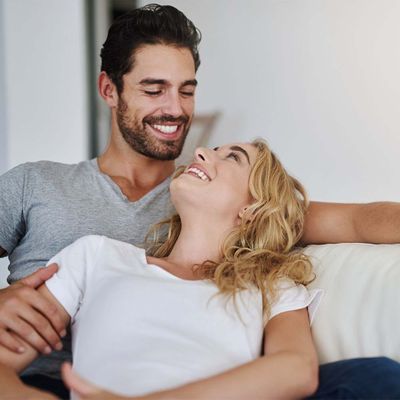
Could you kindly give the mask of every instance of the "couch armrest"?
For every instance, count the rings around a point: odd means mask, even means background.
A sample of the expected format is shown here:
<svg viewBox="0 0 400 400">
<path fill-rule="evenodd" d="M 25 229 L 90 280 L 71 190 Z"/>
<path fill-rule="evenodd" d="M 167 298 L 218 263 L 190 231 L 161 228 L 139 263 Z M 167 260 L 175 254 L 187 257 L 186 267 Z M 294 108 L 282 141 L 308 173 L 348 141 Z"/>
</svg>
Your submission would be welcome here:
<svg viewBox="0 0 400 400">
<path fill-rule="evenodd" d="M 400 245 L 340 244 L 333 245 L 315 245 L 307 247 L 306 252 L 312 259 L 317 277 L 315 281 L 310 284 L 309 288 L 320 288 L 324 289 L 324 295 L 314 321 L 312 331 L 321 363 L 357 357 L 386 356 L 400 361 Z"/>
</svg>

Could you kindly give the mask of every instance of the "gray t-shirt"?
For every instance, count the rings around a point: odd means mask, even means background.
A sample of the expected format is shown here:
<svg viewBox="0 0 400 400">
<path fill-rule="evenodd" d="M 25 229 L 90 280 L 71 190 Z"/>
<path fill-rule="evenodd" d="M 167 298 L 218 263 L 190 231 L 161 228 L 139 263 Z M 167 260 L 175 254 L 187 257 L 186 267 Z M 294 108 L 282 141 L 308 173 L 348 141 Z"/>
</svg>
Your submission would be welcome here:
<svg viewBox="0 0 400 400">
<path fill-rule="evenodd" d="M 62 249 L 81 237 L 94 234 L 107 236 L 111 238 L 141 246 L 150 226 L 171 214 L 172 210 L 169 193 L 170 177 L 164 181 L 136 202 L 130 202 L 110 177 L 100 172 L 96 159 L 72 165 L 44 161 L 20 165 L 0 176 L 0 246 L 7 251 L 10 263 L 9 267 L 10 273 L 8 280 L 10 283 L 27 275 L 46 264 L 48 260 Z M 62 351 L 43 356 L 37 360 L 26 370 L 25 374 L 41 373 L 53 377 L 59 377 L 60 362 L 70 359 L 70 340 L 66 340 Z"/>
</svg>

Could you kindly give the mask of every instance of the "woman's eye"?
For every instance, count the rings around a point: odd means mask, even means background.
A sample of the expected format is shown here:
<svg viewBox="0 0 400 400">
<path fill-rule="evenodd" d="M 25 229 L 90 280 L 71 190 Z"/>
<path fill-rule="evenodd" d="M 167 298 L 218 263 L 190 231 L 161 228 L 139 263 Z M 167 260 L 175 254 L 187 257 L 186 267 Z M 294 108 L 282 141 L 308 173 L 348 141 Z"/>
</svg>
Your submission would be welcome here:
<svg viewBox="0 0 400 400">
<path fill-rule="evenodd" d="M 240 161 L 240 158 L 236 153 L 232 152 L 228 154 L 227 157 L 227 158 L 231 158 L 235 160 L 236 161 Z"/>
<path fill-rule="evenodd" d="M 152 96 L 156 96 L 162 93 L 160 92 L 162 91 L 145 91 L 145 94 Z"/>
</svg>

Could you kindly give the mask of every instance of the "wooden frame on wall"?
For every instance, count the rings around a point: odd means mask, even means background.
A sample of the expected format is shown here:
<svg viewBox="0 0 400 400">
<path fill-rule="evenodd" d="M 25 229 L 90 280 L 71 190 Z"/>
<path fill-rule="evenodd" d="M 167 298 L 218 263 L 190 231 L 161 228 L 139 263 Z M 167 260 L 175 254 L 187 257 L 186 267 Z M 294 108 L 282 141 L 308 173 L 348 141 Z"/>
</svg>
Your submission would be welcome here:
<svg viewBox="0 0 400 400">
<path fill-rule="evenodd" d="M 216 124 L 220 116 L 220 112 L 216 111 L 218 112 L 205 113 L 194 116 L 191 127 L 185 142 L 184 148 L 182 153 L 176 161 L 176 166 L 182 165 L 186 165 L 192 161 L 194 152 L 197 147 L 204 147 L 208 146 L 209 142 L 214 130 Z"/>
</svg>

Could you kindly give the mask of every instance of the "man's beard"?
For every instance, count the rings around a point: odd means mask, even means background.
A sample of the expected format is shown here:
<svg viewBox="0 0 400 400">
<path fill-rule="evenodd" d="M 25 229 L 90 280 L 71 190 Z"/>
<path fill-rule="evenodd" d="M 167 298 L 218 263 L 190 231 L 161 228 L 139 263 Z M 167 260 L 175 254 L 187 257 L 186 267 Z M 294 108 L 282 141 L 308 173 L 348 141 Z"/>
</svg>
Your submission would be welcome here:
<svg viewBox="0 0 400 400">
<path fill-rule="evenodd" d="M 127 110 L 127 104 L 120 98 L 117 109 L 117 123 L 120 131 L 124 139 L 133 150 L 149 158 L 160 160 L 174 160 L 179 157 L 182 151 L 184 143 L 190 127 L 190 120 L 188 116 L 184 115 L 177 118 L 167 115 L 156 117 L 147 117 L 140 121 L 129 117 Z M 166 122 L 174 122 L 180 125 L 182 124 L 184 129 L 180 137 L 176 140 L 161 140 L 146 132 L 145 124 L 153 125 L 165 123 Z"/>
</svg>

